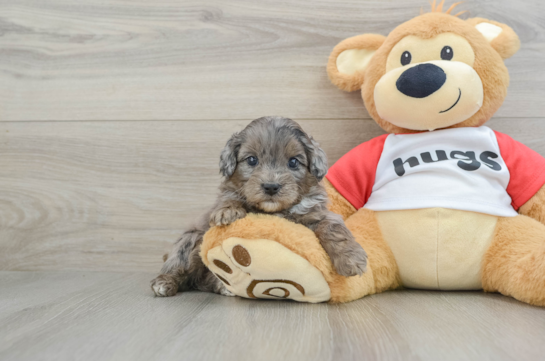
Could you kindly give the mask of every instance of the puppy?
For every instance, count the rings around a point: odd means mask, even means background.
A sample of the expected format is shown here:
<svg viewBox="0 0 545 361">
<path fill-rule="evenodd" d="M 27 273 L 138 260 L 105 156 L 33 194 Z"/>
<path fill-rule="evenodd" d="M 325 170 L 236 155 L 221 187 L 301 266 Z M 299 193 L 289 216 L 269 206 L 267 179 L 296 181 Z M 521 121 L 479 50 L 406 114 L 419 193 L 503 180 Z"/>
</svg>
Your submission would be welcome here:
<svg viewBox="0 0 545 361">
<path fill-rule="evenodd" d="M 290 119 L 279 117 L 263 117 L 253 121 L 242 131 L 233 135 L 220 154 L 220 171 L 224 178 L 220 186 L 220 195 L 214 206 L 191 228 L 177 241 L 165 262 L 160 275 L 150 283 L 156 296 L 172 296 L 178 292 L 193 289 L 231 295 L 220 280 L 204 266 L 199 253 L 204 234 L 212 226 L 224 226 L 244 217 L 248 212 L 272 214 L 303 225 L 314 231 L 322 246 L 331 259 L 338 274 L 345 276 L 361 275 L 365 271 L 367 260 L 366 253 L 346 227 L 341 217 L 327 209 L 327 194 L 321 182 L 328 169 L 326 155 L 313 138 L 307 135 L 297 123 Z"/>
</svg>

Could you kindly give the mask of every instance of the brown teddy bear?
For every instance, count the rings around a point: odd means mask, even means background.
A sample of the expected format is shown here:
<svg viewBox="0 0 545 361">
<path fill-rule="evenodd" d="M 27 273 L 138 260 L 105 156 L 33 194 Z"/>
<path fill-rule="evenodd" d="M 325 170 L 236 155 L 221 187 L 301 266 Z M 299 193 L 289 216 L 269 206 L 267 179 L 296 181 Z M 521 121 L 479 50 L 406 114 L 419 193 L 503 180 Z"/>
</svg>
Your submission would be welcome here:
<svg viewBox="0 0 545 361">
<path fill-rule="evenodd" d="M 365 34 L 346 39 L 334 47 L 327 68 L 331 82 L 345 91 L 361 90 L 365 105 L 373 119 L 389 133 L 357 146 L 331 167 L 325 181 L 331 210 L 343 216 L 348 227 L 368 254 L 368 269 L 364 275 L 345 278 L 335 273 L 327 256 L 312 232 L 304 227 L 272 216 L 249 215 L 229 226 L 212 228 L 205 236 L 201 254 L 205 263 L 226 285 L 231 292 L 246 298 L 285 298 L 309 302 L 345 302 L 371 294 L 401 287 L 446 290 L 483 290 L 502 293 L 531 304 L 545 306 L 545 158 L 506 135 L 493 131 L 484 125 L 501 105 L 506 95 L 509 79 L 503 60 L 515 54 L 520 46 L 518 37 L 508 25 L 480 18 L 464 20 L 450 14 L 455 4 L 443 14 L 441 3 L 431 11 L 398 26 L 388 36 Z"/>
</svg>

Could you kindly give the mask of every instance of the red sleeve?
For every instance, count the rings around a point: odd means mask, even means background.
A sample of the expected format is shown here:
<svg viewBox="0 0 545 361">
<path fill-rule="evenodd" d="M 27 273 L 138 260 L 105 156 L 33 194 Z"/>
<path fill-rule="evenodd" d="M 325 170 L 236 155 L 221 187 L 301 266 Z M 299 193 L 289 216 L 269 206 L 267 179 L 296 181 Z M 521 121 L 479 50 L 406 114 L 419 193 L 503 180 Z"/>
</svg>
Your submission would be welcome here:
<svg viewBox="0 0 545 361">
<path fill-rule="evenodd" d="M 536 194 L 545 183 L 545 158 L 538 153 L 521 143 L 516 141 L 507 135 L 495 131 L 501 155 L 505 162 L 510 174 L 510 179 L 507 190 L 512 200 L 512 206 L 517 210 L 529 200 L 532 196 Z"/>
<path fill-rule="evenodd" d="M 338 160 L 329 170 L 326 177 L 340 194 L 346 199 L 357 209 L 363 208 L 371 194 L 374 185 L 377 166 L 381 156 L 388 133 L 366 142 L 361 144 L 350 151 Z"/>
</svg>

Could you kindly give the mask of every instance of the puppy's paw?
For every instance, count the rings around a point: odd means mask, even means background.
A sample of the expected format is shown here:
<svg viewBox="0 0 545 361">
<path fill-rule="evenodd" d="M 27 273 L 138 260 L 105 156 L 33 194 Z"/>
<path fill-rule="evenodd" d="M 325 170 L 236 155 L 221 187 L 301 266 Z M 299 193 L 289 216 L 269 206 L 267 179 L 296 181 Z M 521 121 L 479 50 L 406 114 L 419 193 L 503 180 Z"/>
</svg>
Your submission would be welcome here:
<svg viewBox="0 0 545 361">
<path fill-rule="evenodd" d="M 219 294 L 226 296 L 234 297 L 235 295 L 226 288 L 224 287 L 222 287 L 219 292 Z"/>
<path fill-rule="evenodd" d="M 334 268 L 338 274 L 347 277 L 359 275 L 361 276 L 366 270 L 367 262 L 367 255 L 364 249 L 355 241 L 346 242 L 346 244 L 340 252 L 334 255 L 330 255 Z"/>
<path fill-rule="evenodd" d="M 178 284 L 171 275 L 162 274 L 164 275 L 160 275 L 151 281 L 151 287 L 154 292 L 156 296 L 162 297 L 166 297 L 173 296 L 177 293 L 178 288 Z"/>
<path fill-rule="evenodd" d="M 217 226 L 228 225 L 234 222 L 239 219 L 246 217 L 246 212 L 243 208 L 229 207 L 224 208 L 220 208 L 211 213 L 210 220 L 210 226 Z"/>
</svg>

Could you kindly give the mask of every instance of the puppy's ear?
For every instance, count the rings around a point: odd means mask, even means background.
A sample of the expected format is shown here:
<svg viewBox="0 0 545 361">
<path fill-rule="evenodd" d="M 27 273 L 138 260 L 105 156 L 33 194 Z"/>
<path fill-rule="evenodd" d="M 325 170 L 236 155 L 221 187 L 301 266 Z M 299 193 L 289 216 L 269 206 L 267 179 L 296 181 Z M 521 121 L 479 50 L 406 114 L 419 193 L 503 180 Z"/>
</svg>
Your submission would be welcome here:
<svg viewBox="0 0 545 361">
<path fill-rule="evenodd" d="M 219 164 L 220 168 L 220 172 L 224 177 L 228 178 L 233 175 L 237 165 L 237 160 L 238 152 L 242 143 L 242 138 L 241 133 L 234 133 L 230 139 L 227 142 L 225 146 L 220 155 L 220 162 Z"/>
<path fill-rule="evenodd" d="M 520 48 L 520 42 L 519 38 L 512 28 L 502 23 L 482 18 L 471 18 L 466 20 L 471 25 L 475 27 L 486 39 L 490 44 L 500 55 L 504 60 L 514 55 Z"/>
<path fill-rule="evenodd" d="M 323 150 L 317 142 L 310 136 L 305 135 L 305 136 L 301 138 L 304 145 L 307 151 L 309 159 L 309 169 L 312 175 L 320 182 L 326 174 L 328 170 L 327 156 Z"/>
<path fill-rule="evenodd" d="M 376 34 L 363 34 L 346 39 L 342 41 L 335 47 L 330 55 L 327 67 L 328 75 L 332 83 L 342 90 L 349 91 L 359 90 L 364 82 L 364 74 L 371 59 L 378 48 L 382 45 L 386 38 L 384 36 Z"/>
</svg>

